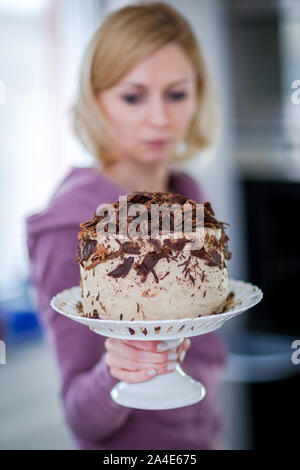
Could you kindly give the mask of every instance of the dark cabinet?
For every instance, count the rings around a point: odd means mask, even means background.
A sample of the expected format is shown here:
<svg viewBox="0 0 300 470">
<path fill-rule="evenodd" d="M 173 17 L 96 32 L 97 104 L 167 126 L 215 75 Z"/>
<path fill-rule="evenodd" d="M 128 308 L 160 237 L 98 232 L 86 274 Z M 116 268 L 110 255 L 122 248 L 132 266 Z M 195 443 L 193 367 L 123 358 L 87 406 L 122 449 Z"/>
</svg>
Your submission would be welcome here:
<svg viewBox="0 0 300 470">
<path fill-rule="evenodd" d="M 248 256 L 249 276 L 252 282 L 260 286 L 264 292 L 264 300 L 254 308 L 249 316 L 249 329 L 291 335 L 300 338 L 300 231 L 298 220 L 300 216 L 300 182 L 263 181 L 245 180 L 244 185 L 246 220 L 246 231 L 248 238 Z"/>
<path fill-rule="evenodd" d="M 288 336 L 294 339 L 300 339 L 300 251 L 299 247 L 300 239 L 298 219 L 300 212 L 300 182 L 251 180 L 243 180 L 248 257 L 249 275 L 251 282 L 258 285 L 264 292 L 263 301 L 253 308 L 248 316 L 248 331 L 271 333 Z M 292 373 L 270 380 L 249 384 L 251 426 L 252 432 L 251 449 L 288 449 L 298 448 L 299 443 L 298 432 L 298 426 L 300 378 L 300 365 L 292 365 Z M 288 355 L 286 369 L 291 370 L 291 360 Z M 294 350 L 290 349 L 290 356 Z M 291 347 L 288 341 L 287 348 Z"/>
</svg>

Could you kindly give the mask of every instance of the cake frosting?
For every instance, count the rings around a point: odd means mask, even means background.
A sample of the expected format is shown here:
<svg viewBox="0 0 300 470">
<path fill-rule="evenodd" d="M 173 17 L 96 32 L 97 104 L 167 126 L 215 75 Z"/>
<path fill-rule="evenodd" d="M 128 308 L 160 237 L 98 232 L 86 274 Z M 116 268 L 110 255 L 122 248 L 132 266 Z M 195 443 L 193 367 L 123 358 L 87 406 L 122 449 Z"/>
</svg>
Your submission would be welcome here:
<svg viewBox="0 0 300 470">
<path fill-rule="evenodd" d="M 191 208 L 189 215 L 193 229 L 196 227 L 196 202 L 179 194 L 164 192 L 136 192 L 126 195 L 126 201 L 128 210 L 132 204 L 143 204 L 148 214 L 146 232 L 141 236 L 132 237 L 120 230 L 119 217 L 121 206 L 118 200 L 112 205 L 116 215 L 116 234 L 110 234 L 106 223 L 105 229 L 107 233 L 101 235 L 97 228 L 105 216 L 95 212 L 93 219 L 79 225 L 77 258 L 80 268 L 83 314 L 88 317 L 113 320 L 164 320 L 199 317 L 221 312 L 224 307 L 228 293 L 228 281 L 227 260 L 231 258 L 232 253 L 228 250 L 229 237 L 225 234 L 224 225 L 230 225 L 217 220 L 209 202 L 204 202 L 204 245 L 199 249 L 188 249 L 190 238 L 181 232 L 175 231 L 174 214 L 171 212 L 170 233 L 161 234 L 162 218 L 159 219 L 160 236 L 156 238 L 150 230 L 151 204 L 179 204 L 181 210 L 188 203 Z M 127 226 L 134 220 L 134 216 L 126 216 Z"/>
</svg>

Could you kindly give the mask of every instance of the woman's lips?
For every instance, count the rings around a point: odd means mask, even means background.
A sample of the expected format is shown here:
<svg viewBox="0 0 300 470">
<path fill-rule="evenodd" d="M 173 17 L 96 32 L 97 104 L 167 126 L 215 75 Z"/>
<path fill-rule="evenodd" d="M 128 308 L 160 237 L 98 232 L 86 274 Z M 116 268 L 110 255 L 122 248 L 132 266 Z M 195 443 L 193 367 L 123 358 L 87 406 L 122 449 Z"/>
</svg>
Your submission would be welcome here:
<svg viewBox="0 0 300 470">
<path fill-rule="evenodd" d="M 153 148 L 162 148 L 166 146 L 168 142 L 168 140 L 166 139 L 158 139 L 156 140 L 151 140 L 145 141 L 145 144 L 150 147 Z"/>
</svg>

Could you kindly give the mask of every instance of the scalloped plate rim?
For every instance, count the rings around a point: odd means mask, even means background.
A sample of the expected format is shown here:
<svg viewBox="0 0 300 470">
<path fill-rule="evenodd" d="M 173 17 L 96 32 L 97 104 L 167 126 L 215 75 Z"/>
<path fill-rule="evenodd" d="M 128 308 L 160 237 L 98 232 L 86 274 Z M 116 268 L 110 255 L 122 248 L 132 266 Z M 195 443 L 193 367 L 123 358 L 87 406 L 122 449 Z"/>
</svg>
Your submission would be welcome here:
<svg viewBox="0 0 300 470">
<path fill-rule="evenodd" d="M 59 298 L 71 292 L 76 292 L 76 297 L 78 297 L 77 290 L 80 294 L 80 285 L 65 289 L 53 296 L 50 302 L 51 307 L 56 311 L 70 318 L 79 321 L 77 319 L 86 320 L 86 323 L 92 320 L 104 326 L 109 326 L 109 324 L 124 326 L 130 325 L 134 326 L 153 325 L 157 324 L 164 325 L 171 323 L 193 322 L 195 323 L 207 321 L 208 319 L 213 320 L 221 319 L 225 320 L 230 318 L 251 308 L 261 301 L 263 297 L 263 292 L 259 287 L 249 282 L 230 278 L 229 283 L 228 291 L 236 290 L 231 284 L 237 284 L 236 287 L 240 284 L 248 289 L 252 289 L 252 293 L 255 294 L 255 298 L 246 305 L 241 304 L 235 308 L 222 313 L 207 315 L 200 317 L 189 317 L 178 319 L 147 320 L 132 320 L 134 321 L 122 320 L 98 319 L 89 317 L 74 313 L 66 313 L 62 308 L 57 305 L 58 301 L 63 303 L 63 299 L 59 300 Z M 237 299 L 237 303 L 241 300 Z M 82 297 L 80 296 L 77 301 Z"/>
</svg>

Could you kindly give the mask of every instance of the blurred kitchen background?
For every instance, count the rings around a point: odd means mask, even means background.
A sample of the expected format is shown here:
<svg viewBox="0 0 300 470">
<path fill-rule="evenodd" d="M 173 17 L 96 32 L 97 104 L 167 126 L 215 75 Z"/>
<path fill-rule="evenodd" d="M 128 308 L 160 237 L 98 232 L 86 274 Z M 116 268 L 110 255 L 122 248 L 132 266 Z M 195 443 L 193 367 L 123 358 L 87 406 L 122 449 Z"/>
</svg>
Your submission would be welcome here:
<svg viewBox="0 0 300 470">
<path fill-rule="evenodd" d="M 297 418 L 300 365 L 292 362 L 292 342 L 300 338 L 300 322 L 298 293 L 300 277 L 300 254 L 296 220 L 300 209 L 300 0 L 169 0 L 191 23 L 198 37 L 211 70 L 223 107 L 223 127 L 221 140 L 217 147 L 200 155 L 184 168 L 196 179 L 214 208 L 218 218 L 231 224 L 227 230 L 233 255 L 228 264 L 230 278 L 247 280 L 263 289 L 264 297 L 261 303 L 227 324 L 219 331 L 227 342 L 230 353 L 220 396 L 225 414 L 224 449 L 293 448 L 298 442 Z M 37 320 L 32 289 L 29 278 L 24 226 L 25 216 L 43 209 L 55 187 L 71 165 L 80 166 L 92 165 L 92 160 L 71 133 L 68 110 L 76 90 L 80 62 L 83 50 L 91 35 L 107 13 L 131 2 L 108 0 L 0 0 L 0 135 L 1 149 L 0 172 L 0 240 L 1 252 L 0 289 L 0 339 L 5 341 L 6 351 L 0 362 L 0 449 L 72 449 L 73 444 L 59 404 L 56 365 L 49 346 Z"/>
</svg>

